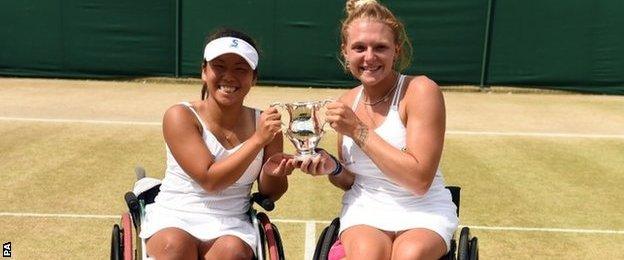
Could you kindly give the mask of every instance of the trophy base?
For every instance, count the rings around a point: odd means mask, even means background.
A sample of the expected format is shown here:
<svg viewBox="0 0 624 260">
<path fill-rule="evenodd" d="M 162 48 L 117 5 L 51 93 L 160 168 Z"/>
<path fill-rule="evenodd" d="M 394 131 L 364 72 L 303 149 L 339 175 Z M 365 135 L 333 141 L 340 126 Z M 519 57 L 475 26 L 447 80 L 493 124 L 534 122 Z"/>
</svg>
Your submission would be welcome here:
<svg viewBox="0 0 624 260">
<path fill-rule="evenodd" d="M 295 162 L 299 161 L 303 161 L 314 158 L 320 155 L 317 153 L 308 153 L 306 154 L 298 154 L 294 156 L 294 158 Z"/>
</svg>

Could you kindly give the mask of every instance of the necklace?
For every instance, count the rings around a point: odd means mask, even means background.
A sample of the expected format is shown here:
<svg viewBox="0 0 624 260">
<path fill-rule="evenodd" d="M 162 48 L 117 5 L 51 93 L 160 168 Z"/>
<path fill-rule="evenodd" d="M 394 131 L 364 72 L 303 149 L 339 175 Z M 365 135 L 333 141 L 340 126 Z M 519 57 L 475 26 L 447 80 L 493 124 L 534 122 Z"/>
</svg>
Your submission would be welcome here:
<svg viewBox="0 0 624 260">
<path fill-rule="evenodd" d="M 224 134 L 226 141 L 228 141 L 228 143 L 231 143 L 232 142 L 231 138 L 232 139 L 234 135 L 233 133 L 229 134 L 225 133 Z"/>
<path fill-rule="evenodd" d="M 375 101 L 368 101 L 368 102 L 361 99 L 361 102 L 365 105 L 370 106 L 374 106 L 382 102 L 383 102 L 387 101 L 390 95 L 397 87 L 397 82 L 399 77 L 397 75 L 397 79 L 396 79 L 393 87 L 386 92 L 386 94 L 384 94 L 384 96 Z"/>
<path fill-rule="evenodd" d="M 220 130 L 219 133 L 223 138 L 225 142 L 228 146 L 232 146 L 235 145 L 237 140 L 236 135 L 234 132 L 227 133 L 223 130 Z"/>
</svg>

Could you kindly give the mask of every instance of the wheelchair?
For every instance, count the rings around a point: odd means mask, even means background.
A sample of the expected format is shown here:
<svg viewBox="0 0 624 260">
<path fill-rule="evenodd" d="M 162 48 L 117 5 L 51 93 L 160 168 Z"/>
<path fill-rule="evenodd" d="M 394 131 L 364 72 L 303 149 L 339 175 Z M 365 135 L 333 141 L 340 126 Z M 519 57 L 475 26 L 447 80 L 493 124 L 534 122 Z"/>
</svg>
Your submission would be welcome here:
<svg viewBox="0 0 624 260">
<path fill-rule="evenodd" d="M 459 242 L 457 242 L 454 236 L 450 243 L 450 248 L 447 254 L 440 258 L 442 260 L 475 260 L 479 258 L 478 253 L 478 238 L 471 236 L 469 227 L 464 227 L 460 229 Z M 330 225 L 324 228 L 317 242 L 313 258 L 315 260 L 328 260 L 330 253 L 333 249 L 334 244 L 338 238 L 338 233 L 340 229 L 340 218 L 334 218 Z M 459 217 L 460 193 L 461 188 L 456 186 L 447 186 L 446 188 L 450 191 L 453 203 L 456 205 L 456 213 Z"/>
<path fill-rule="evenodd" d="M 125 212 L 121 215 L 120 224 L 113 224 L 111 240 L 111 260 L 117 260 L 150 259 L 146 253 L 146 241 L 138 236 L 141 231 L 141 224 L 144 220 L 145 214 L 145 206 L 153 202 L 160 189 L 161 181 L 155 178 L 145 177 L 145 170 L 141 167 L 136 167 L 135 171 L 137 178 L 133 191 L 130 191 L 125 194 L 124 199 L 128 207 L 128 212 Z M 273 260 L 279 260 L 284 259 L 284 252 L 282 244 L 282 240 L 278 229 L 269 219 L 265 213 L 259 212 L 251 206 L 248 212 L 251 223 L 255 227 L 257 240 L 258 240 L 255 259 L 260 260 L 268 259 Z M 272 211 L 274 207 L 274 202 L 268 198 L 259 193 L 255 193 L 250 197 L 251 205 L 255 203 L 259 205 L 266 211 Z"/>
</svg>

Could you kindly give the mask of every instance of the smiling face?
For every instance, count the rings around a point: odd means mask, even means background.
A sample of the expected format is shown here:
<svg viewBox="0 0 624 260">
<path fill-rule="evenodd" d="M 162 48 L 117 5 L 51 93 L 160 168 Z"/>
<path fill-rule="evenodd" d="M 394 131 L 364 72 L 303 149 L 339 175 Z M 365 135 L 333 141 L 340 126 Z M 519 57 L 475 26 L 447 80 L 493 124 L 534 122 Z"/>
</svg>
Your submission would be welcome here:
<svg viewBox="0 0 624 260">
<path fill-rule="evenodd" d="M 236 54 L 228 53 L 219 56 L 211 60 L 207 64 L 202 70 L 202 79 L 208 87 L 208 96 L 214 98 L 219 104 L 226 105 L 242 104 L 244 98 L 256 81 L 256 73 L 242 57 Z"/>
<path fill-rule="evenodd" d="M 342 51 L 346 61 L 348 62 L 348 69 L 363 85 L 375 85 L 392 74 L 394 61 L 398 56 L 400 48 L 394 39 L 396 38 L 392 30 L 386 25 L 380 22 L 368 19 L 359 19 L 351 22 L 346 31 L 346 43 L 343 44 Z"/>
</svg>

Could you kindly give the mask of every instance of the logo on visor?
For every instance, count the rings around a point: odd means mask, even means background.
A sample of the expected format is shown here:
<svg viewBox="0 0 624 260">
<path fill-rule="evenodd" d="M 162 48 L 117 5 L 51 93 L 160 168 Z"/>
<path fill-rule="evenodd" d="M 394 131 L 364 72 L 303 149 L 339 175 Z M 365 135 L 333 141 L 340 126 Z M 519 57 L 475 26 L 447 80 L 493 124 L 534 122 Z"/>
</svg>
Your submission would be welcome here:
<svg viewBox="0 0 624 260">
<path fill-rule="evenodd" d="M 233 39 L 231 44 L 230 47 L 237 48 L 238 44 L 238 40 L 237 39 Z"/>
</svg>

